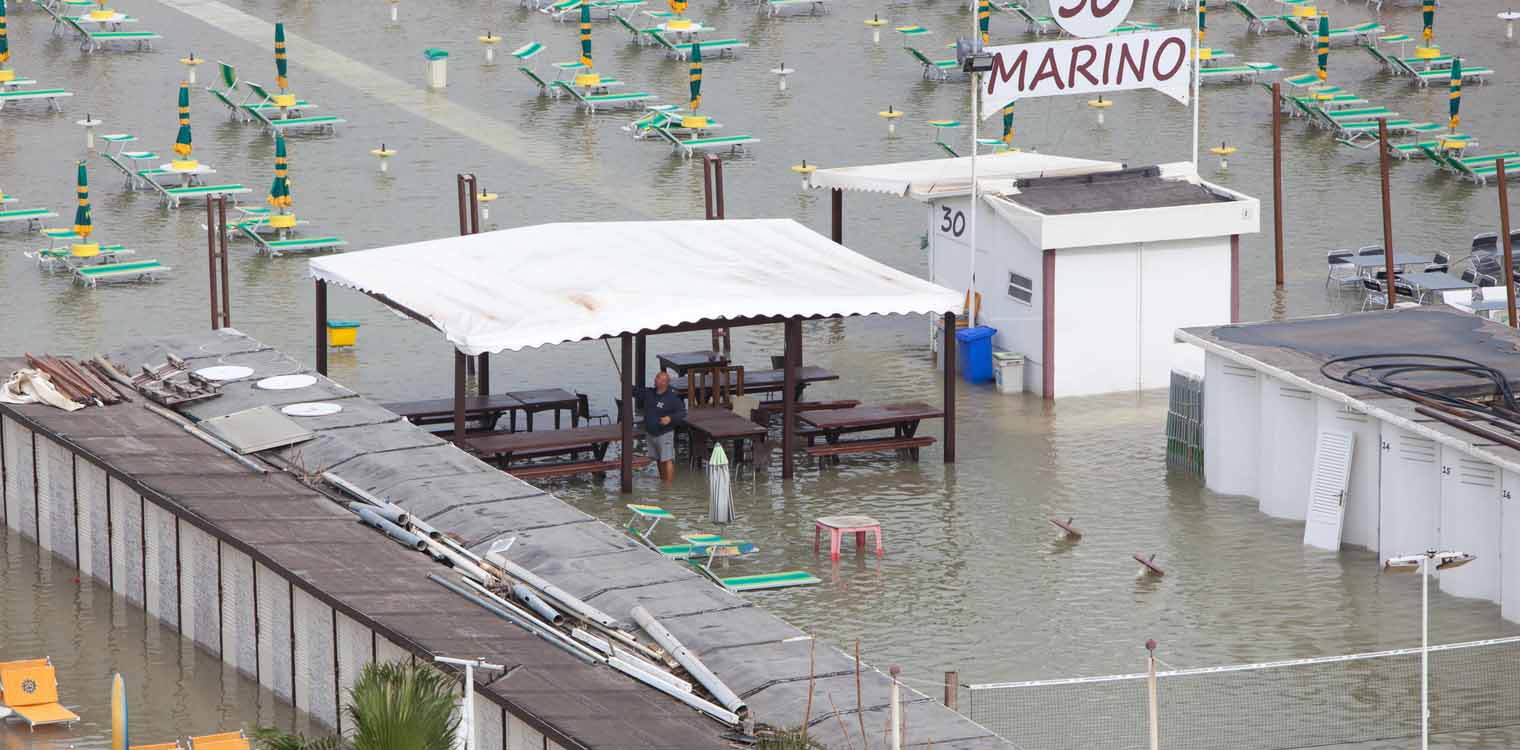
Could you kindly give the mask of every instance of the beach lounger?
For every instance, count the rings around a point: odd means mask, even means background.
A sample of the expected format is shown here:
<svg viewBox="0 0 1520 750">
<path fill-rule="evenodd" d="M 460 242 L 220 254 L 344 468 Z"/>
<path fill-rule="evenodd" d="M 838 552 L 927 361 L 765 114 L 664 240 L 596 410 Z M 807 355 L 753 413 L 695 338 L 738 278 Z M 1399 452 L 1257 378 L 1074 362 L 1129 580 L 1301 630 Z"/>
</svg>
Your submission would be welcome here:
<svg viewBox="0 0 1520 750">
<path fill-rule="evenodd" d="M 1290 17 L 1285 15 L 1259 15 L 1241 0 L 1228 0 L 1231 5 L 1246 18 L 1248 31 L 1254 31 L 1260 35 L 1272 30 L 1273 24 L 1281 23 L 1284 19 Z"/>
<path fill-rule="evenodd" d="M 1385 27 L 1376 22 L 1367 22 L 1349 27 L 1333 28 L 1329 30 L 1329 38 L 1332 44 L 1338 40 L 1349 40 L 1370 43 L 1374 35 L 1382 33 Z M 1281 19 L 1287 28 L 1295 34 L 1300 42 L 1306 45 L 1313 45 L 1317 40 L 1317 28 L 1310 28 L 1292 16 L 1286 16 Z"/>
<path fill-rule="evenodd" d="M 510 53 L 512 57 L 525 62 L 535 57 L 544 50 L 544 45 L 535 41 L 526 44 L 518 48 Z"/>
<path fill-rule="evenodd" d="M 217 61 L 218 71 L 217 82 L 221 84 L 222 88 L 218 88 L 214 85 L 206 87 L 206 91 L 210 93 L 227 108 L 232 116 L 239 119 L 246 119 L 246 113 L 242 108 L 249 96 L 245 96 L 235 102 L 239 81 L 234 67 L 222 61 Z"/>
<path fill-rule="evenodd" d="M 655 548 L 664 556 L 679 560 L 688 560 L 708 557 L 712 548 L 716 546 L 730 546 L 737 547 L 742 555 L 758 551 L 758 547 L 751 542 L 742 540 L 729 540 L 720 535 L 695 533 L 681 536 L 687 543 L 661 546 Z"/>
<path fill-rule="evenodd" d="M 240 731 L 233 731 L 201 736 L 190 736 L 190 750 L 252 750 L 251 740 Z"/>
<path fill-rule="evenodd" d="M 91 287 L 103 282 L 132 281 L 149 281 L 155 279 L 157 275 L 172 270 L 154 259 L 140 261 L 122 262 L 85 266 L 77 266 L 72 269 L 76 283 Z"/>
<path fill-rule="evenodd" d="M 1450 134 L 1434 140 L 1417 141 L 1406 143 L 1389 145 L 1389 152 L 1391 156 L 1405 160 L 1409 160 L 1415 157 L 1427 157 L 1427 150 L 1460 150 L 1477 144 L 1471 136 L 1464 134 Z M 1443 129 L 1439 124 L 1431 123 L 1438 128 Z"/>
<path fill-rule="evenodd" d="M 4 205 L 16 202 L 18 200 L 14 195 L 0 193 L 0 205 Z"/>
<path fill-rule="evenodd" d="M 518 66 L 517 70 L 520 72 L 539 88 L 541 94 L 548 93 L 552 96 L 557 96 L 557 89 L 547 82 L 534 71 L 526 66 Z"/>
<path fill-rule="evenodd" d="M 79 259 L 74 256 L 68 248 L 45 248 L 23 253 L 25 257 L 35 260 L 41 269 L 47 271 L 59 270 L 66 268 L 71 270 L 76 265 L 92 265 L 113 263 L 126 256 L 135 255 L 135 251 L 125 248 L 121 245 L 100 245 L 97 255 L 90 258 Z"/>
<path fill-rule="evenodd" d="M 767 574 L 719 578 L 719 582 L 730 591 L 741 592 L 820 584 L 820 579 L 805 571 L 797 570 Z"/>
<path fill-rule="evenodd" d="M 273 103 L 273 96 L 262 85 L 247 81 L 243 81 L 244 86 L 249 90 L 250 94 L 239 107 L 246 112 L 280 112 L 281 108 Z M 317 105 L 305 100 L 297 99 L 292 106 L 285 108 L 297 117 L 291 119 L 298 119 L 301 111 L 307 109 L 316 109 Z"/>
<path fill-rule="evenodd" d="M 732 54 L 733 50 L 748 47 L 749 43 L 734 39 L 727 39 L 711 40 L 694 43 L 673 44 L 660 32 L 654 31 L 649 36 L 670 55 L 678 59 L 684 60 L 688 57 L 693 46 L 697 45 L 701 47 L 704 59 L 714 54 L 721 56 L 725 52 Z"/>
<path fill-rule="evenodd" d="M 3 110 L 6 104 L 12 102 L 39 99 L 45 99 L 51 109 L 61 112 L 61 107 L 57 100 L 61 98 L 74 96 L 71 92 L 61 89 L 36 89 L 28 90 L 24 89 L 0 91 L 0 110 Z"/>
<path fill-rule="evenodd" d="M 1198 72 L 1200 82 L 1217 81 L 1252 81 L 1258 78 L 1262 73 L 1280 71 L 1280 67 L 1271 63 L 1245 63 L 1247 64 L 1235 66 L 1199 67 Z"/>
<path fill-rule="evenodd" d="M 659 522 L 673 517 L 671 513 L 658 506 L 643 504 L 629 504 L 625 506 L 634 514 L 625 526 L 627 531 L 647 542 L 650 535 Z M 644 523 L 648 523 L 648 527 L 640 526 Z"/>
<path fill-rule="evenodd" d="M 1424 71 L 1414 71 L 1413 76 L 1415 81 L 1422 87 L 1435 83 L 1439 86 L 1448 83 L 1452 74 L 1449 68 Z M 1486 82 L 1488 78 L 1493 72 L 1492 68 L 1474 65 L 1470 66 L 1464 64 L 1461 72 L 1463 81 L 1471 81 Z"/>
<path fill-rule="evenodd" d="M 1377 140 L 1379 131 L 1379 121 L 1375 119 L 1340 122 L 1330 121 L 1329 128 L 1338 142 L 1355 146 L 1361 139 Z M 1386 125 L 1390 135 L 1395 135 L 1414 132 L 1416 128 L 1424 127 L 1427 123 L 1418 123 L 1405 119 L 1386 120 Z"/>
<path fill-rule="evenodd" d="M 237 230 L 258 244 L 260 253 L 276 257 L 288 252 L 301 252 L 332 249 L 346 245 L 346 241 L 336 236 L 267 240 L 249 225 L 239 223 Z"/>
<path fill-rule="evenodd" d="M 311 116 L 274 119 L 268 116 L 264 110 L 256 108 L 244 108 L 244 111 L 273 132 L 282 132 L 289 130 L 308 128 L 328 129 L 335 132 L 337 125 L 346 122 L 343 118 L 333 115 Z"/>
<path fill-rule="evenodd" d="M 250 193 L 251 189 L 239 184 L 198 185 L 178 187 L 166 187 L 151 180 L 147 180 L 148 184 L 155 188 L 159 194 L 165 206 L 169 208 L 177 208 L 181 200 L 218 195 L 238 195 Z"/>
<path fill-rule="evenodd" d="M 659 31 L 658 27 L 640 28 L 634 25 L 620 14 L 613 14 L 613 18 L 631 34 L 635 41 L 641 45 L 647 45 L 650 40 L 649 35 Z"/>
<path fill-rule="evenodd" d="M 759 139 L 749 135 L 731 135 L 687 138 L 683 139 L 678 137 L 667 128 L 652 128 L 656 133 L 668 142 L 686 158 L 690 158 L 696 151 L 716 151 L 725 149 L 736 152 L 742 150 L 750 144 L 759 142 Z"/>
<path fill-rule="evenodd" d="M 1426 148 L 1422 150 L 1428 158 L 1445 171 L 1453 172 L 1469 179 L 1479 185 L 1486 185 L 1489 179 L 1497 173 L 1496 163 L 1502 159 L 1507 171 L 1520 166 L 1520 153 L 1515 152 L 1469 157 L 1457 157 L 1438 149 Z"/>
<path fill-rule="evenodd" d="M 147 744 L 141 745 L 133 745 L 129 746 L 128 750 L 184 750 L 182 745 L 177 741 L 171 741 L 173 742 Z"/>
<path fill-rule="evenodd" d="M 763 7 L 767 14 L 773 16 L 781 16 L 786 9 L 800 8 L 813 15 L 819 15 L 827 12 L 826 0 L 763 0 Z"/>
<path fill-rule="evenodd" d="M 1036 16 L 1031 14 L 1026 7 L 1018 3 L 1008 3 L 1005 9 L 1010 10 L 1022 19 L 1026 24 L 1028 32 L 1042 35 L 1048 32 L 1059 32 L 1059 27 L 1053 17 L 1047 16 Z"/>
<path fill-rule="evenodd" d="M 927 79 L 947 80 L 952 72 L 959 72 L 959 66 L 955 59 L 932 60 L 916 48 L 911 46 L 903 47 L 922 67 L 922 76 Z"/>
<path fill-rule="evenodd" d="M 1364 120 L 1376 120 L 1382 118 L 1392 119 L 1397 117 L 1398 113 L 1381 106 L 1367 106 L 1341 109 L 1337 110 L 1322 110 L 1327 118 L 1337 123 L 1345 123 Z"/>
<path fill-rule="evenodd" d="M 633 106 L 653 98 L 653 95 L 646 92 L 628 92 L 612 94 L 583 94 L 572 85 L 563 81 L 555 81 L 551 86 L 567 93 L 589 112 L 595 112 L 598 106 L 606 107 Z"/>
<path fill-rule="evenodd" d="M 151 50 L 151 41 L 163 38 L 159 34 L 149 31 L 93 31 L 85 29 L 77 21 L 64 15 L 63 20 L 66 26 L 80 34 L 82 38 L 81 48 L 88 52 L 93 52 L 103 48 L 106 44 L 116 42 L 131 42 L 137 44 L 138 49 Z"/>
<path fill-rule="evenodd" d="M 17 209 L 0 211 L 0 224 L 15 222 L 25 222 L 28 230 L 35 229 L 42 220 L 56 217 L 57 213 L 46 209 Z"/>
<path fill-rule="evenodd" d="M 47 659 L 10 662 L 0 665 L 0 701 L 17 717 L 28 724 L 30 728 L 54 724 L 70 724 L 79 721 L 79 716 L 61 705 L 58 699 L 58 685 L 55 669 Z"/>
</svg>

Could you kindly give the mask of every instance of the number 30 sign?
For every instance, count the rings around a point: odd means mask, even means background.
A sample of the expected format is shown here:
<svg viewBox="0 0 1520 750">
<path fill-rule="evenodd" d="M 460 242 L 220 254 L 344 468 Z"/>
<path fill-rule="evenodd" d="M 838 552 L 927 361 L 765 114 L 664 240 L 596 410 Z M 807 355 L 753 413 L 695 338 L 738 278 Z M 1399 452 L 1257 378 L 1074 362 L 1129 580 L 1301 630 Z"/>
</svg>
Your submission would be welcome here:
<svg viewBox="0 0 1520 750">
<path fill-rule="evenodd" d="M 1105 35 L 1123 22 L 1132 8 L 1134 0 L 1052 0 L 1052 9 L 1057 25 L 1075 37 L 1095 37 Z"/>
</svg>

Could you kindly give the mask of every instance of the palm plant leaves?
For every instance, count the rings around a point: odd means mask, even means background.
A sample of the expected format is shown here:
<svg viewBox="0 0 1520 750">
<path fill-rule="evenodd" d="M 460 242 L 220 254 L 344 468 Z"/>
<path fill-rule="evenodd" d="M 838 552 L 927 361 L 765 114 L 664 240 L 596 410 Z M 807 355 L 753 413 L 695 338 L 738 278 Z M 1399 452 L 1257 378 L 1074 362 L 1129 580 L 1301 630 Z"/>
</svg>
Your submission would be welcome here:
<svg viewBox="0 0 1520 750">
<path fill-rule="evenodd" d="M 354 727 L 352 746 L 354 750 L 453 750 L 459 718 L 455 714 L 456 682 L 448 676 L 431 668 L 399 663 L 371 663 L 364 667 L 350 692 L 351 702 L 347 709 Z"/>
</svg>

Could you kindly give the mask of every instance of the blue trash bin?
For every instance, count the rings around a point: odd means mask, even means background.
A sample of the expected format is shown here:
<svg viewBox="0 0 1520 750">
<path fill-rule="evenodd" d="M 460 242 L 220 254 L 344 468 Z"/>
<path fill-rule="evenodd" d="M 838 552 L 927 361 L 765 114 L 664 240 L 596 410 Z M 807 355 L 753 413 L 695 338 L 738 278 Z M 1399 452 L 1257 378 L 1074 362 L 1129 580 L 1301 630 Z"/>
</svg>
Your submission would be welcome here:
<svg viewBox="0 0 1520 750">
<path fill-rule="evenodd" d="M 992 382 L 995 377 L 992 353 L 992 341 L 997 329 L 985 326 L 976 326 L 956 331 L 957 347 L 957 366 L 966 381 L 972 383 Z"/>
</svg>

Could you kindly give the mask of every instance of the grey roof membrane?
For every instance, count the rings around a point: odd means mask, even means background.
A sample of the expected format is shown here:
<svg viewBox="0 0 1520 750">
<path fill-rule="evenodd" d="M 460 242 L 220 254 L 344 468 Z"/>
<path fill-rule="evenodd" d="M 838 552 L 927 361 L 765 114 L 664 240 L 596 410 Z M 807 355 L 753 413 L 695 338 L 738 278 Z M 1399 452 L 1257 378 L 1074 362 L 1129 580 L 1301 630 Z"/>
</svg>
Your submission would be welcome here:
<svg viewBox="0 0 1520 750">
<path fill-rule="evenodd" d="M 1218 194 L 1202 186 L 1180 179 L 1163 179 L 1154 167 L 1084 175 L 1038 178 L 1018 181 L 1019 192 L 1005 197 L 1009 200 L 1046 215 L 1053 215 L 1181 206 L 1232 201 L 1229 196 Z"/>
<path fill-rule="evenodd" d="M 198 420 L 255 406 L 338 399 L 345 411 L 330 417 L 296 420 L 318 433 L 312 441 L 275 452 L 308 472 L 329 471 L 399 506 L 479 550 L 498 537 L 518 537 L 509 557 L 633 627 L 629 609 L 642 604 L 745 698 L 758 721 L 784 727 L 801 725 L 807 700 L 810 644 L 802 631 L 694 572 L 688 565 L 666 559 L 625 534 L 526 483 L 485 464 L 320 375 L 316 386 L 286 392 L 253 389 L 252 382 L 272 374 L 316 373 L 234 329 L 180 336 L 135 344 L 111 355 L 135 370 L 139 364 L 159 365 L 168 351 L 186 358 L 192 365 L 239 364 L 255 368 L 253 376 L 224 386 L 222 396 L 191 405 L 185 412 Z M 873 668 L 864 668 L 861 685 L 869 740 L 861 742 L 855 710 L 855 661 L 838 649 L 819 642 L 811 658 L 815 664 L 812 732 L 832 747 L 882 748 L 889 679 Z M 932 741 L 935 747 L 1012 748 L 968 719 L 905 686 L 910 747 Z M 653 701 L 670 700 L 649 689 Z"/>
</svg>

